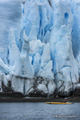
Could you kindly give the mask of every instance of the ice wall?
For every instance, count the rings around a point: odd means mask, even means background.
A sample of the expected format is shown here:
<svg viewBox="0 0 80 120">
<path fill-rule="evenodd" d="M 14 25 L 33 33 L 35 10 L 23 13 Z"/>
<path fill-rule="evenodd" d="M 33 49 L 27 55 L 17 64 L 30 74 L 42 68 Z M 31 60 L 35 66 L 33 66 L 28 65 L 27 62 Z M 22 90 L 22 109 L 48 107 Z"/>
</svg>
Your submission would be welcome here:
<svg viewBox="0 0 80 120">
<path fill-rule="evenodd" d="M 79 53 L 80 49 L 80 45 L 79 47 L 80 41 L 80 33 L 79 35 L 80 31 L 80 23 L 79 25 L 80 17 L 80 1 L 78 0 L 72 0 L 71 4 L 71 8 L 73 16 L 73 24 L 72 37 L 73 51 L 75 57 L 77 57 Z"/>
<path fill-rule="evenodd" d="M 12 82 L 12 87 L 14 91 L 22 92 L 24 94 L 30 94 L 30 92 L 34 93 L 36 92 L 40 92 L 46 94 L 53 94 L 56 88 L 57 88 L 57 93 L 59 93 L 59 95 L 64 95 L 66 96 L 70 94 L 76 87 L 76 85 L 79 81 L 79 64 L 80 58 L 79 51 L 79 33 L 80 29 L 79 24 L 79 6 L 80 2 L 78 1 L 72 0 L 74 1 L 69 0 L 65 1 L 66 0 L 21 0 L 19 4 L 15 2 L 7 3 L 9 5 L 14 5 L 17 9 L 16 5 L 18 5 L 19 16 L 14 19 L 9 19 L 9 21 L 14 24 L 9 26 L 10 30 L 9 29 L 9 35 L 7 30 L 7 32 L 8 40 L 2 38 L 4 42 L 8 42 L 1 47 L 6 48 L 6 49 L 2 55 L 2 51 L 0 51 L 1 62 L 0 67 L 0 71 L 5 74 L 10 76 L 8 78 L 4 77 L 7 81 L 11 80 Z M 21 19 L 17 19 L 20 18 L 20 13 L 22 9 Z M 16 9 L 13 12 L 15 17 L 16 11 Z M 4 27 L 4 28 L 8 29 L 6 26 L 6 21 Z M 10 17 L 14 15 L 10 13 Z M 2 39 L 0 43 L 2 46 Z M 6 20 L 9 14 L 8 14 L 6 18 L 5 17 Z M 6 35 L 3 37 L 6 38 Z M 4 60 L 3 58 L 2 56 L 4 56 Z M 3 30 L 0 31 L 3 32 Z"/>
<path fill-rule="evenodd" d="M 60 92 L 64 94 L 68 94 L 67 93 L 68 90 L 69 92 L 75 88 L 73 84 L 76 84 L 74 83 L 78 82 L 78 77 L 79 79 L 78 72 L 78 64 L 73 55 L 72 46 L 72 39 L 71 35 L 72 29 L 72 25 L 73 21 L 72 14 L 70 6 L 70 0 L 69 0 L 66 2 L 63 0 L 57 0 L 59 1 L 54 1 L 53 10 L 54 8 L 54 21 L 53 30 L 52 30 L 50 39 L 51 45 L 51 52 L 53 63 L 53 67 L 55 75 L 56 82 L 59 93 Z"/>
<path fill-rule="evenodd" d="M 80 19 L 80 1 L 78 0 L 73 0 L 71 3 L 71 8 L 73 16 L 73 24 L 72 37 L 72 46 L 74 55 L 77 60 L 79 64 L 78 67 L 79 65 L 79 76 L 80 74 L 80 33 L 79 35 L 80 31 L 80 23 L 79 25 Z"/>
</svg>

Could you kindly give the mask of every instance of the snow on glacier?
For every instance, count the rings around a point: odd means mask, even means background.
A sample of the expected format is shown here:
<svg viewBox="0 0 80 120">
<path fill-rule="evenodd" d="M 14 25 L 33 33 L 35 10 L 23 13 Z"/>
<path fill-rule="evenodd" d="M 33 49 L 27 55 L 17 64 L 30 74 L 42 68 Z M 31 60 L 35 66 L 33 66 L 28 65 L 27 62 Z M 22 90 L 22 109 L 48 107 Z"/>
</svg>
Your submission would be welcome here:
<svg viewBox="0 0 80 120">
<path fill-rule="evenodd" d="M 79 22 L 80 18 L 79 14 L 80 10 L 79 8 L 80 2 L 79 0 L 66 0 L 68 1 L 62 0 L 23 0 L 15 2 L 11 1 L 5 3 L 1 2 L 0 3 L 1 4 L 0 9 L 3 10 L 2 17 L 0 20 L 2 21 L 2 30 L 0 27 L 0 67 L 1 75 L 3 74 L 4 77 L 6 81 L 5 85 L 7 86 L 8 79 L 12 81 L 12 87 L 14 91 L 16 91 L 20 92 L 24 94 L 28 94 L 35 91 L 40 91 L 46 94 L 53 94 L 56 88 L 57 88 L 58 92 L 63 95 L 67 95 L 76 88 L 76 84 L 79 82 L 80 64 L 80 57 L 79 53 L 80 49 L 79 46 L 80 38 L 79 34 L 80 28 Z M 5 9 L 5 5 L 10 6 L 10 9 L 9 7 Z M 5 77 L 8 75 L 10 77 Z M 9 24 L 8 26 L 6 25 Z M 5 29 L 6 31 L 3 30 Z"/>
</svg>

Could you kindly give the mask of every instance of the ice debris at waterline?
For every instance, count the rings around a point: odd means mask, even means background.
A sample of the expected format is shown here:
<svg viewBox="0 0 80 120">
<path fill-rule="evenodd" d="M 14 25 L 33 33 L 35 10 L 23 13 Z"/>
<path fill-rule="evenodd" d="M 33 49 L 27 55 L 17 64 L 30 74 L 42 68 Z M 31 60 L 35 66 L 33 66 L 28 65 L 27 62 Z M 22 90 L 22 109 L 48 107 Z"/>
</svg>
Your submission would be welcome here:
<svg viewBox="0 0 80 120">
<path fill-rule="evenodd" d="M 78 0 L 24 0 L 20 1 L 18 0 L 17 2 L 11 1 L 7 0 L 9 1 L 4 2 L 0 2 L 0 3 L 3 7 L 0 6 L 0 9 L 4 9 L 3 10 L 2 16 L 0 20 L 3 23 L 0 23 L 3 27 L 4 28 L 0 28 L 0 81 L 0 85 L 1 91 L 6 91 L 2 88 L 5 88 L 10 87 L 9 83 L 11 80 L 11 90 L 18 92 L 20 92 L 26 95 L 28 95 L 31 93 L 39 93 L 49 95 L 53 95 L 55 91 L 56 90 L 59 95 L 67 96 L 73 91 L 74 91 L 77 86 L 79 82 L 80 68 L 80 33 L 80 1 Z M 5 7 L 5 5 L 10 7 Z M 1 17 L 1 12 L 0 15 Z"/>
</svg>

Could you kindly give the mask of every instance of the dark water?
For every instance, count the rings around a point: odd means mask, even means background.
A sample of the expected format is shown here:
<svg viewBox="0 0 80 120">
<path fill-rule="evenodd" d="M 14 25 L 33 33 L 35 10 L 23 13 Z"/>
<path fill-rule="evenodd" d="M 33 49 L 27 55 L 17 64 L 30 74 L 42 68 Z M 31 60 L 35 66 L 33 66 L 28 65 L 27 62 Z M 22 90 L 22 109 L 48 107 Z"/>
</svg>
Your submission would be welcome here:
<svg viewBox="0 0 80 120">
<path fill-rule="evenodd" d="M 71 105 L 54 105 L 42 103 L 0 103 L 0 120 L 80 120 L 80 103 L 76 103 Z"/>
</svg>

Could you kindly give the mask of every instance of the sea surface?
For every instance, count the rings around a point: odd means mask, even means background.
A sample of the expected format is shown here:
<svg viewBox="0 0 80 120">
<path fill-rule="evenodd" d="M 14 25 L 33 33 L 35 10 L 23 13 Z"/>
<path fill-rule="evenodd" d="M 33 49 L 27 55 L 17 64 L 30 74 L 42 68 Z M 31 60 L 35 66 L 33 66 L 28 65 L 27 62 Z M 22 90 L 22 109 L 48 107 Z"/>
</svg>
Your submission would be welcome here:
<svg viewBox="0 0 80 120">
<path fill-rule="evenodd" d="M 54 105 L 42 103 L 0 103 L 0 120 L 80 120 L 80 103 L 77 103 L 69 105 Z"/>
</svg>

